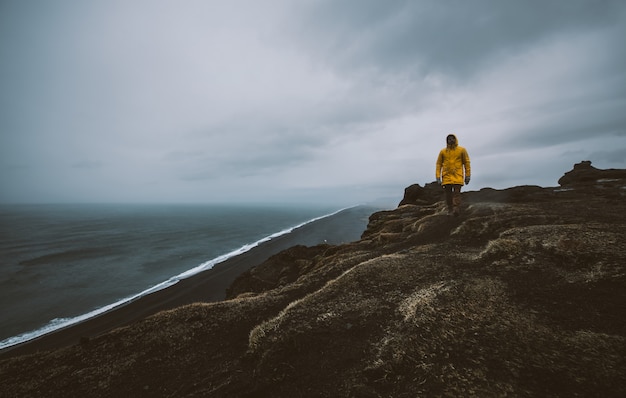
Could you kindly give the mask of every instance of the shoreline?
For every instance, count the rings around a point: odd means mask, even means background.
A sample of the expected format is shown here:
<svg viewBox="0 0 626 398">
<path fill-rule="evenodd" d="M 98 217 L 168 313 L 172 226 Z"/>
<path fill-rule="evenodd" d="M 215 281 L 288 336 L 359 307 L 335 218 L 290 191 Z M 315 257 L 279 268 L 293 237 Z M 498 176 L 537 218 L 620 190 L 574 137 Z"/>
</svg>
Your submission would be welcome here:
<svg viewBox="0 0 626 398">
<path fill-rule="evenodd" d="M 117 328 L 122 327 L 159 312 L 198 302 L 215 302 L 224 300 L 226 290 L 239 275 L 283 250 L 296 245 L 314 246 L 321 243 L 338 244 L 358 240 L 366 228 L 369 217 L 377 208 L 366 206 L 356 206 L 301 226 L 286 234 L 271 239 L 245 252 L 217 264 L 210 269 L 181 280 L 173 285 L 141 297 L 89 319 L 51 332 L 27 341 L 0 350 L 0 359 L 30 354 L 40 351 L 49 351 L 80 343 L 81 340 L 93 338 Z"/>
</svg>

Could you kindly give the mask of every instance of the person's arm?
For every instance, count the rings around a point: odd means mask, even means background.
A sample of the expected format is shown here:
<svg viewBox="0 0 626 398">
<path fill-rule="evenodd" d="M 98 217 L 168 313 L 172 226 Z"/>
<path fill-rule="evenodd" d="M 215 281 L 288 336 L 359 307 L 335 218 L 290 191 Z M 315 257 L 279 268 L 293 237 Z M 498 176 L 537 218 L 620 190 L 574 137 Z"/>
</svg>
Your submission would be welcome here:
<svg viewBox="0 0 626 398">
<path fill-rule="evenodd" d="M 471 177 L 471 165 L 470 158 L 466 150 L 464 148 L 463 159 L 463 164 L 465 171 L 465 184 L 469 184 Z"/>
<path fill-rule="evenodd" d="M 440 151 L 436 163 L 436 179 L 439 184 L 441 184 L 441 171 L 443 164 L 443 151 Z"/>
</svg>

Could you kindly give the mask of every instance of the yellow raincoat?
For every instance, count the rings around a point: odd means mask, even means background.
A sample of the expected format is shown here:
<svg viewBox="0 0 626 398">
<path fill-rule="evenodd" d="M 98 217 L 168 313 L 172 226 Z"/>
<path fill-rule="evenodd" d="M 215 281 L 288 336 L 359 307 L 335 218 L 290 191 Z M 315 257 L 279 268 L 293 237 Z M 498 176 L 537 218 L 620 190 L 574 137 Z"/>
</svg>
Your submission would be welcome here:
<svg viewBox="0 0 626 398">
<path fill-rule="evenodd" d="M 454 145 L 449 145 L 440 151 L 436 164 L 436 179 L 442 178 L 441 184 L 446 185 L 451 184 L 464 185 L 465 177 L 470 177 L 471 173 L 470 158 L 465 148 L 458 145 L 458 139 L 453 134 L 455 141 Z"/>
</svg>

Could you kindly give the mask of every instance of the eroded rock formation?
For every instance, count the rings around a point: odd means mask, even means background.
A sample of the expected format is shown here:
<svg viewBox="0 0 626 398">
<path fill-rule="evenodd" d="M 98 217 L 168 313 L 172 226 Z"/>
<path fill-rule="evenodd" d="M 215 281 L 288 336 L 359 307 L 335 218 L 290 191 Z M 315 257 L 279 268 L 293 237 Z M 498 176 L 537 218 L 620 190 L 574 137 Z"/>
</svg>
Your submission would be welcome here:
<svg viewBox="0 0 626 398">
<path fill-rule="evenodd" d="M 293 247 L 244 274 L 229 288 L 229 299 L 219 303 L 200 303 L 161 313 L 72 348 L 0 361 L 1 396 L 136 396 L 285 397 L 544 396 L 626 396 L 626 193 L 623 169 L 609 174 L 582 164 L 563 177 L 558 188 L 522 187 L 465 193 L 461 217 L 448 216 L 442 203 L 422 189 L 411 188 L 398 209 L 374 213 L 360 241 L 337 246 Z"/>
</svg>

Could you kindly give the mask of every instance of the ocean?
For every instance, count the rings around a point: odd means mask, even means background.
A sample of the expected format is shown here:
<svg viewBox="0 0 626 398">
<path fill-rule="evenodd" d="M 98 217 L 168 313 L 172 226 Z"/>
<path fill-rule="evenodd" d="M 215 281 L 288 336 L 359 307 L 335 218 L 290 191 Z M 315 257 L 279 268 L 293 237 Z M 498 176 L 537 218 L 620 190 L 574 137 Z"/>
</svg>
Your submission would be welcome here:
<svg viewBox="0 0 626 398">
<path fill-rule="evenodd" d="M 352 226 L 344 231 L 309 238 L 301 244 L 311 245 L 325 242 L 335 244 L 357 240 L 367 226 L 368 216 L 375 210 L 365 206 L 340 209 L 327 206 L 283 205 L 185 205 L 57 204 L 53 205 L 0 205 L 0 350 L 95 316 L 142 296 L 167 287 L 182 279 L 212 268 L 216 264 L 243 253 L 276 237 L 288 234 L 305 225 L 310 226 L 326 218 L 349 214 Z"/>
</svg>

